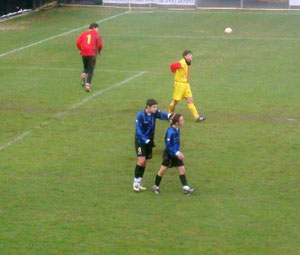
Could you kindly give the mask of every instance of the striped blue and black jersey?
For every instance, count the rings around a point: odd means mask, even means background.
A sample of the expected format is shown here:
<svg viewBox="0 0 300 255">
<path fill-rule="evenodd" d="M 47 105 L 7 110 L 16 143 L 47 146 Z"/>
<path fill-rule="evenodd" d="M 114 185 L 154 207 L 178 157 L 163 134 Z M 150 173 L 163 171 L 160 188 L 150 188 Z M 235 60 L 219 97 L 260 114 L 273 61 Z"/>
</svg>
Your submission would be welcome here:
<svg viewBox="0 0 300 255">
<path fill-rule="evenodd" d="M 159 110 L 154 114 L 152 113 L 147 114 L 145 110 L 141 110 L 136 116 L 136 121 L 135 125 L 136 127 L 136 131 L 135 136 L 139 144 L 145 144 L 147 140 L 149 140 L 153 143 L 155 129 L 156 119 L 157 118 L 161 119 L 162 120 L 168 120 L 168 115 L 170 115 L 166 112 L 163 112 Z"/>
<path fill-rule="evenodd" d="M 177 129 L 171 126 L 166 132 L 165 139 L 165 149 L 170 156 L 174 158 L 177 157 L 176 154 L 176 153 L 180 152 L 180 130 L 178 127 Z"/>
</svg>

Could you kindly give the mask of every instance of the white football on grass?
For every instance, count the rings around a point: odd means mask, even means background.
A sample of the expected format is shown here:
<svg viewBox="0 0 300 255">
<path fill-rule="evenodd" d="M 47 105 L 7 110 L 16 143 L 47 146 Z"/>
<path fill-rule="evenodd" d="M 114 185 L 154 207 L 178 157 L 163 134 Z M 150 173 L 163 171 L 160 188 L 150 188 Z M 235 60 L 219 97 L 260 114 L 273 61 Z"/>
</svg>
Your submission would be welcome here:
<svg viewBox="0 0 300 255">
<path fill-rule="evenodd" d="M 232 29 L 229 27 L 228 26 L 225 30 L 225 33 L 229 33 L 228 34 L 232 33 Z"/>
</svg>

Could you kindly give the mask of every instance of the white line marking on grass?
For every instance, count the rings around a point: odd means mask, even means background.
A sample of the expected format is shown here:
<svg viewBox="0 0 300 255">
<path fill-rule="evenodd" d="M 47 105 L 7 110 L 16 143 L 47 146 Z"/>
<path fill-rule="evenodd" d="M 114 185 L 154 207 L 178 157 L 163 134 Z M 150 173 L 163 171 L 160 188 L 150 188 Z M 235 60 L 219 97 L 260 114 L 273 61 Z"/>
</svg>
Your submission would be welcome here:
<svg viewBox="0 0 300 255">
<path fill-rule="evenodd" d="M 159 11 L 154 11 L 152 12 L 153 14 L 158 13 L 164 13 L 185 14 L 224 14 L 251 15 L 300 15 L 300 14 L 299 10 L 294 9 L 296 10 L 280 9 L 282 10 L 276 9 L 278 10 L 272 9 L 266 9 L 262 11 L 264 12 L 257 10 L 259 9 L 242 9 L 244 10 L 238 9 L 230 9 L 215 8 L 217 9 L 209 8 L 200 8 L 202 9 L 192 10 L 182 10 L 172 9 Z M 138 13 L 138 11 L 135 12 Z"/>
<path fill-rule="evenodd" d="M 31 66 L 33 67 L 23 66 L 8 67 L 6 66 L 0 66 L 0 70 L 25 70 L 50 71 L 82 71 L 82 68 L 59 68 L 43 67 L 39 67 Z M 95 69 L 95 71 L 100 72 L 105 72 L 128 73 L 133 72 L 131 73 L 143 72 L 140 70 L 126 70 L 104 69 L 98 68 L 100 69 Z"/>
<path fill-rule="evenodd" d="M 109 35 L 106 37 L 127 37 L 146 38 L 173 38 L 192 39 L 202 39 L 231 40 L 261 40 L 280 41 L 300 41 L 300 37 L 298 38 L 294 38 L 288 37 L 284 38 L 276 37 L 237 37 L 229 35 L 227 36 L 199 36 L 179 35 L 131 35 L 126 34 L 122 35 Z"/>
<path fill-rule="evenodd" d="M 23 140 L 23 139 L 34 131 L 48 125 L 67 113 L 83 105 L 92 99 L 108 91 L 121 86 L 122 85 L 128 82 L 145 74 L 146 72 L 147 71 L 142 71 L 124 80 L 104 89 L 97 91 L 91 95 L 85 98 L 81 101 L 78 103 L 71 106 L 64 111 L 60 112 L 55 115 L 51 119 L 44 121 L 30 130 L 24 132 L 16 137 L 12 140 L 1 146 L 0 147 L 0 151 L 1 151 L 12 145 L 17 142 Z"/>
<path fill-rule="evenodd" d="M 66 112 L 74 109 L 79 107 L 80 106 L 84 104 L 93 98 L 110 90 L 120 86 L 140 76 L 145 74 L 146 72 L 147 71 L 143 71 L 136 74 L 118 83 L 109 87 L 99 91 L 84 99 L 80 102 L 74 105 L 67 109 L 64 113 L 66 113 Z"/>
<path fill-rule="evenodd" d="M 146 14 L 153 13 L 153 11 L 131 11 L 130 14 Z"/>
<path fill-rule="evenodd" d="M 61 37 L 74 32 L 80 30 L 87 28 L 88 25 L 84 25 L 86 26 L 79 27 L 63 33 L 53 36 L 25 46 L 0 54 L 0 57 L 3 57 L 16 52 L 32 47 L 48 41 L 54 39 Z M 108 17 L 97 21 L 97 23 L 101 23 L 118 17 L 126 14 L 130 12 L 128 11 L 120 13 L 119 14 Z"/>
<path fill-rule="evenodd" d="M 0 151 L 5 149 L 15 143 L 21 140 L 32 132 L 34 130 L 28 130 L 30 131 L 23 132 L 23 133 L 19 135 L 15 138 L 9 142 L 5 144 L 0 147 Z"/>
</svg>

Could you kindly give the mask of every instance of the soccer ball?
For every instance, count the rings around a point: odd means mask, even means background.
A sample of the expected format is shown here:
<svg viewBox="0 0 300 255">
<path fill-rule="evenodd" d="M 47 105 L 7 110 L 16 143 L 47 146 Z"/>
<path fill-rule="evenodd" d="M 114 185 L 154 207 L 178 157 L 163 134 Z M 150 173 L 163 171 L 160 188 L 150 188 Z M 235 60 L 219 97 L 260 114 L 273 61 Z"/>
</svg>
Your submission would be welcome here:
<svg viewBox="0 0 300 255">
<path fill-rule="evenodd" d="M 226 27 L 228 28 L 225 28 L 225 33 L 229 33 L 228 34 L 232 33 L 232 29 L 230 27 Z"/>
</svg>

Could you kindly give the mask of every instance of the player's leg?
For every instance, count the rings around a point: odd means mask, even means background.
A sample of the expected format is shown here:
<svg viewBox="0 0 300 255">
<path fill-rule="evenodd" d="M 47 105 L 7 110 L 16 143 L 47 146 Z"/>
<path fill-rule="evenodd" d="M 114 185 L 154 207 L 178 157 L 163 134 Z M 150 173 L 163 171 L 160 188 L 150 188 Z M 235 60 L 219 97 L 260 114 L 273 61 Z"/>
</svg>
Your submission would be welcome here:
<svg viewBox="0 0 300 255">
<path fill-rule="evenodd" d="M 83 68 L 83 70 L 81 76 L 81 84 L 84 88 L 85 86 L 87 81 L 88 65 L 88 57 L 84 56 L 82 56 Z"/>
<path fill-rule="evenodd" d="M 179 177 L 180 180 L 184 191 L 184 194 L 188 195 L 193 193 L 197 190 L 195 189 L 194 189 L 188 186 L 188 185 L 185 173 L 185 166 L 183 164 L 179 163 L 178 165 Z"/>
<path fill-rule="evenodd" d="M 134 173 L 133 188 L 134 191 L 138 192 L 147 189 L 141 185 L 141 183 L 145 170 L 145 169 L 147 162 L 147 155 L 148 157 L 150 156 L 146 154 L 146 150 L 145 145 L 138 144 L 137 140 L 135 138 L 135 145 L 137 157 L 137 162 Z"/>
<path fill-rule="evenodd" d="M 141 157 L 138 157 L 138 162 L 137 164 L 140 168 L 140 174 L 138 180 L 137 180 L 139 187 L 140 190 L 146 190 L 146 186 L 145 188 L 141 183 L 145 171 L 147 160 L 152 158 L 152 151 L 153 145 L 151 144 L 143 145 L 145 153 L 144 151 L 145 158 Z"/>
<path fill-rule="evenodd" d="M 145 187 L 141 185 L 141 183 L 145 170 L 146 164 L 147 162 L 146 157 L 142 156 L 139 156 L 137 162 L 135 169 L 134 175 L 133 190 L 137 192 L 144 190 L 146 190 L 146 188 Z"/>
<path fill-rule="evenodd" d="M 179 102 L 173 99 L 170 104 L 169 107 L 168 113 L 169 112 L 170 113 L 174 113 L 176 104 Z"/>
<path fill-rule="evenodd" d="M 168 168 L 167 166 L 161 165 L 160 169 L 158 173 L 155 178 L 155 183 L 153 187 L 152 188 L 152 192 L 157 195 L 161 194 L 159 186 L 162 179 L 163 175 L 167 172 Z"/>
<path fill-rule="evenodd" d="M 88 73 L 86 85 L 86 91 L 89 92 L 90 92 L 91 88 L 92 79 L 94 71 L 94 70 L 96 63 L 96 56 L 90 56 L 88 62 Z"/>
<path fill-rule="evenodd" d="M 152 192 L 157 195 L 161 194 L 159 187 L 160 183 L 162 179 L 162 177 L 167 171 L 169 166 L 172 166 L 172 163 L 170 158 L 167 152 L 164 149 L 163 156 L 162 164 L 158 173 L 155 178 L 155 183 L 153 187 L 152 188 Z"/>
<path fill-rule="evenodd" d="M 194 102 L 191 90 L 189 84 L 187 84 L 186 90 L 184 96 L 186 98 L 188 105 L 188 107 L 192 114 L 196 122 L 204 121 L 205 119 L 205 117 L 199 115 L 195 105 L 194 106 Z"/>
<path fill-rule="evenodd" d="M 183 96 L 184 90 L 183 84 L 176 82 L 175 81 L 173 88 L 173 98 L 169 106 L 169 113 L 174 113 L 176 104 L 181 100 L 182 100 Z"/>
<path fill-rule="evenodd" d="M 186 99 L 188 106 L 188 107 L 192 114 L 194 119 L 196 120 L 200 117 L 199 116 L 198 112 L 194 104 L 193 98 L 191 97 L 190 97 L 186 98 Z"/>
</svg>

